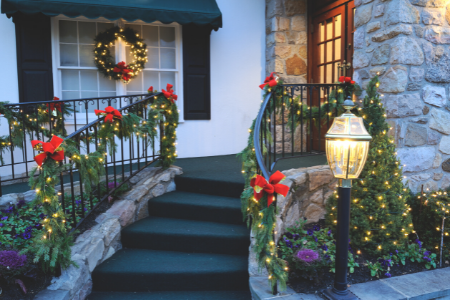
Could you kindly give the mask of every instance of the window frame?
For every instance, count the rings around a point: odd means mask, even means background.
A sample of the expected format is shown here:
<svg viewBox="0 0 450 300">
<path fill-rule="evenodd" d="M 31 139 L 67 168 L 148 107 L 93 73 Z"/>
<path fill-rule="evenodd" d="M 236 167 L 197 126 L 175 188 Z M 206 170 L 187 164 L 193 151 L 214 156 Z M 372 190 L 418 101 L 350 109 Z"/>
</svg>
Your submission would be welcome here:
<svg viewBox="0 0 450 300">
<path fill-rule="evenodd" d="M 102 17 L 95 19 L 89 19 L 82 16 L 75 18 L 66 17 L 62 15 L 51 18 L 51 31 L 52 53 L 53 92 L 56 97 L 62 98 L 62 79 L 61 70 L 66 69 L 82 70 L 84 69 L 89 70 L 98 69 L 95 67 L 66 67 L 60 65 L 60 61 L 59 20 L 90 22 L 107 22 L 115 25 L 155 25 L 175 28 L 175 48 L 176 46 L 175 57 L 176 69 L 168 69 L 144 68 L 144 71 L 157 71 L 162 72 L 166 71 L 175 73 L 175 81 L 176 93 L 178 96 L 177 104 L 179 111 L 180 118 L 179 122 L 184 122 L 183 109 L 184 105 L 183 92 L 183 69 L 182 26 L 177 23 L 165 24 L 160 22 L 146 23 L 140 20 L 129 22 L 121 20 L 112 21 Z M 115 62 L 126 61 L 126 45 L 121 41 L 116 40 L 115 45 Z M 127 84 L 119 80 L 115 82 L 117 96 L 127 95 Z M 85 120 L 86 112 L 81 113 L 77 113 L 77 123 L 82 124 L 81 120 Z M 96 119 L 95 113 L 88 113 L 89 122 Z M 69 125 L 74 123 L 74 118 L 67 118 L 65 122 Z M 148 87 L 144 87 L 144 94 Z M 166 86 L 161 87 L 165 89 Z"/>
</svg>

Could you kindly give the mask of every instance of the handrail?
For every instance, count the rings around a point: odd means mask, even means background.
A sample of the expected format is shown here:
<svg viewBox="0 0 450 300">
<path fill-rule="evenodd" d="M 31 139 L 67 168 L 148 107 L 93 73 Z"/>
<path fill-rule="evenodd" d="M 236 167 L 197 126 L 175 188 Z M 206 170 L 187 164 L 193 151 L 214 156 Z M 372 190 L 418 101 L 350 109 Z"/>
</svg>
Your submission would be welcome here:
<svg viewBox="0 0 450 300">
<path fill-rule="evenodd" d="M 263 176 L 269 181 L 270 173 L 263 160 L 262 151 L 260 147 L 261 143 L 260 142 L 260 138 L 261 122 L 268 103 L 269 103 L 270 98 L 273 96 L 273 92 L 270 92 L 266 97 L 263 102 L 258 113 L 255 123 L 253 140 L 257 162 L 258 165 L 261 171 Z"/>
</svg>

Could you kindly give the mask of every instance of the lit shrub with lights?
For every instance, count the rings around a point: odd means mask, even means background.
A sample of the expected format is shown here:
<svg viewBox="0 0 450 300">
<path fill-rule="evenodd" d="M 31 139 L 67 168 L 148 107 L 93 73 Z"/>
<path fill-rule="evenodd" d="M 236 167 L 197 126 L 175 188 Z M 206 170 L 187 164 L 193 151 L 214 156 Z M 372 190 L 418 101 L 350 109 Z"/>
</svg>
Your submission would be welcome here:
<svg viewBox="0 0 450 300">
<path fill-rule="evenodd" d="M 393 138 L 388 135 L 389 126 L 386 121 L 386 114 L 377 90 L 379 83 L 377 75 L 369 83 L 367 87 L 367 95 L 363 101 L 363 107 L 359 108 L 357 113 L 364 118 L 364 124 L 367 130 L 372 137 L 366 164 L 358 179 L 352 181 L 352 198 L 350 228 L 350 235 L 353 247 L 364 253 L 375 255 L 392 252 L 399 246 L 405 246 L 409 236 L 414 230 L 410 213 L 411 209 L 407 203 L 409 192 L 405 187 L 402 181 L 402 167 L 396 156 L 396 150 Z M 338 194 L 336 192 L 327 202 L 326 222 L 330 227 L 336 228 Z"/>
</svg>

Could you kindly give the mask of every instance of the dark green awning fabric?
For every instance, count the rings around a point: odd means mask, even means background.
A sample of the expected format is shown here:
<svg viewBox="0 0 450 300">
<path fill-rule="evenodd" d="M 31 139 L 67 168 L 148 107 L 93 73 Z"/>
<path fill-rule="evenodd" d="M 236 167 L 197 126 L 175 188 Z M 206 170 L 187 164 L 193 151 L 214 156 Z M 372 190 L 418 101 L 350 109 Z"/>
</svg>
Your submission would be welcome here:
<svg viewBox="0 0 450 300">
<path fill-rule="evenodd" d="M 103 17 L 110 20 L 116 20 L 120 18 L 130 21 L 141 20 L 148 23 L 159 21 L 166 24 L 176 22 L 182 25 L 192 24 L 201 25 L 209 25 L 215 30 L 222 27 L 222 14 L 215 0 L 2 0 L 1 12 L 10 15 L 19 12 L 29 14 L 42 13 L 49 16 L 56 16 L 62 14 L 69 17 L 74 17 L 83 16 L 92 19 Z"/>
</svg>

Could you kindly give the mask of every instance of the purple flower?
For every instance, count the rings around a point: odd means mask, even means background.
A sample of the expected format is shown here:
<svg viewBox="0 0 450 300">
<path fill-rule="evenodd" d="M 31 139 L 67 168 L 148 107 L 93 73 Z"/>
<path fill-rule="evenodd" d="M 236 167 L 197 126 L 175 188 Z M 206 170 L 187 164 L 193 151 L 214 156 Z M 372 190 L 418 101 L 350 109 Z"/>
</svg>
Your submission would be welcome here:
<svg viewBox="0 0 450 300">
<path fill-rule="evenodd" d="M 308 235 L 311 236 L 315 233 L 314 232 L 312 229 L 308 229 L 307 232 Z"/>
<path fill-rule="evenodd" d="M 0 223 L 0 227 L 3 227 L 5 225 L 2 223 Z"/>
<path fill-rule="evenodd" d="M 392 275 L 388 272 L 384 274 L 386 277 L 390 278 Z"/>
<path fill-rule="evenodd" d="M 428 256 L 432 253 L 429 251 L 425 251 L 424 254 L 424 256 Z"/>
<path fill-rule="evenodd" d="M 293 236 L 289 231 L 288 233 L 287 231 L 286 236 L 288 239 L 292 239 L 293 237 Z"/>
<path fill-rule="evenodd" d="M 27 256 L 25 255 L 19 255 L 18 251 L 10 250 L 12 251 L 8 251 L 4 250 L 6 251 L 0 251 L 0 265 L 6 268 L 13 269 L 18 269 L 24 266 L 27 260 Z"/>
<path fill-rule="evenodd" d="M 328 251 L 328 248 L 326 244 L 323 245 L 319 247 L 325 251 Z"/>
<path fill-rule="evenodd" d="M 419 243 L 419 248 L 422 248 L 422 242 L 420 240 L 416 239 L 415 241 L 418 245 Z"/>
<path fill-rule="evenodd" d="M 423 259 L 429 262 L 431 262 L 431 260 L 428 256 L 424 256 Z"/>
<path fill-rule="evenodd" d="M 300 235 L 298 234 L 294 234 L 293 237 L 294 241 L 298 240 L 300 237 Z"/>
<path fill-rule="evenodd" d="M 42 212 L 39 216 L 40 219 L 44 219 L 45 217 L 45 216 Z"/>
<path fill-rule="evenodd" d="M 330 236 L 332 232 L 330 229 L 327 233 L 328 235 L 329 236 Z"/>
<path fill-rule="evenodd" d="M 6 216 L 4 217 L 2 217 L 1 220 L 4 221 L 2 220 L 7 220 L 9 218 Z"/>
<path fill-rule="evenodd" d="M 396 254 L 400 253 L 398 251 L 398 250 L 395 250 Z"/>
<path fill-rule="evenodd" d="M 318 240 L 316 236 L 313 236 L 316 243 L 317 241 L 318 243 Z"/>
<path fill-rule="evenodd" d="M 118 183 L 114 182 L 109 182 L 108 185 L 108 189 L 114 189 L 117 185 L 118 187 Z"/>
<path fill-rule="evenodd" d="M 320 231 L 320 225 L 315 225 L 313 228 L 314 231 Z"/>
<path fill-rule="evenodd" d="M 316 252 L 310 249 L 305 249 L 297 252 L 296 257 L 302 261 L 307 263 L 311 263 L 319 259 L 319 254 Z"/>
<path fill-rule="evenodd" d="M 286 246 L 289 246 L 287 247 L 292 248 L 293 244 L 292 243 L 288 238 L 287 240 L 285 236 L 284 238 L 284 242 L 285 240 Z"/>
</svg>

